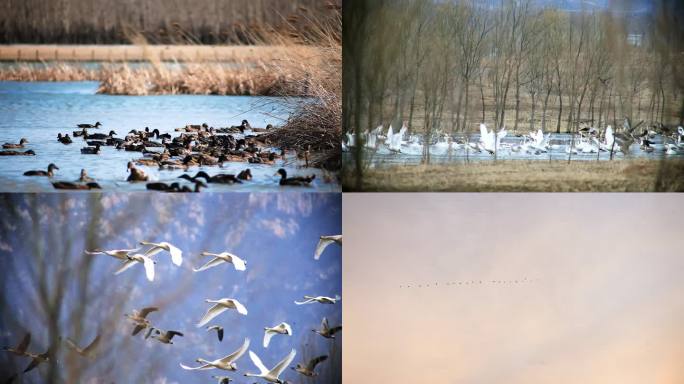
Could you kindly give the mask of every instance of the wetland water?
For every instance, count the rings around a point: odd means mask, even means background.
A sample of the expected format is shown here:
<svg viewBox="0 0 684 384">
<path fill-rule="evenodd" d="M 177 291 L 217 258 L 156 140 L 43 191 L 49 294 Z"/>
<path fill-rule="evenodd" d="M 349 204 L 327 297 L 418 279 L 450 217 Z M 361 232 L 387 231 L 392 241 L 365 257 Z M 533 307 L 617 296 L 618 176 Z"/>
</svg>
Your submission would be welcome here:
<svg viewBox="0 0 684 384">
<path fill-rule="evenodd" d="M 253 127 L 263 127 L 268 124 L 281 125 L 289 115 L 292 103 L 286 105 L 281 98 L 273 97 L 186 95 L 133 96 L 97 95 L 98 82 L 21 82 L 1 81 L 0 86 L 0 143 L 17 143 L 22 137 L 30 141 L 23 150 L 33 149 L 37 156 L 0 156 L 0 192 L 41 191 L 55 191 L 47 177 L 27 177 L 22 174 L 29 170 L 46 169 L 49 163 L 54 163 L 59 167 L 51 181 L 73 181 L 77 179 L 82 168 L 102 186 L 103 190 L 145 190 L 145 183 L 127 183 L 127 162 L 142 157 L 141 153 L 118 150 L 111 146 L 103 147 L 100 155 L 83 155 L 79 150 L 87 144 L 79 137 L 75 137 L 72 144 L 65 145 L 57 141 L 57 134 L 74 133 L 77 124 L 100 122 L 104 125 L 99 129 L 90 130 L 90 133 L 108 133 L 113 129 L 121 139 L 132 129 L 141 130 L 147 127 L 177 136 L 181 133 L 173 130 L 189 124 L 207 124 L 216 128 L 240 124 L 241 119 L 247 119 Z M 192 167 L 187 170 L 159 170 L 155 167 L 136 166 L 150 175 L 150 181 L 177 182 L 179 174 L 187 173 L 193 175 L 200 169 L 212 175 L 218 173 L 237 173 L 246 168 L 251 169 L 254 179 L 239 185 L 212 184 L 204 191 L 255 191 L 259 190 L 328 191 L 340 191 L 340 184 L 323 182 L 323 172 L 318 169 L 300 167 L 301 163 L 294 154 L 289 154 L 285 160 L 278 160 L 275 165 L 251 164 L 244 162 L 225 162 L 222 167 Z M 317 175 L 311 187 L 280 187 L 275 172 L 280 167 L 287 169 L 288 175 Z"/>
</svg>

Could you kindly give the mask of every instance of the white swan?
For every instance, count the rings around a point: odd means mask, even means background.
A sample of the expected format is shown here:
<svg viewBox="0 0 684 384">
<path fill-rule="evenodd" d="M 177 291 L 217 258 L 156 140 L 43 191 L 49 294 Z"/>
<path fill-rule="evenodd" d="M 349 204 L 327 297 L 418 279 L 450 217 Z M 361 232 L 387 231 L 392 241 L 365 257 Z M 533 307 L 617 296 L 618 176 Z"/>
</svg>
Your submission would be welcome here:
<svg viewBox="0 0 684 384">
<path fill-rule="evenodd" d="M 204 256 L 213 256 L 213 259 L 208 262 L 201 267 L 197 269 L 193 268 L 194 272 L 204 271 L 205 270 L 219 265 L 223 263 L 230 263 L 234 265 L 235 270 L 242 271 L 246 270 L 246 261 L 245 261 L 237 256 L 228 252 L 223 252 L 219 254 L 212 253 L 208 252 L 202 252 L 201 255 Z"/>
<path fill-rule="evenodd" d="M 166 251 L 169 252 L 172 258 L 172 261 L 175 265 L 180 266 L 182 262 L 182 251 L 178 248 L 167 242 L 153 243 L 154 242 L 141 241 L 140 244 L 143 245 L 148 245 L 152 247 L 145 252 L 145 256 L 152 256 L 162 251 Z"/>
<path fill-rule="evenodd" d="M 264 332 L 263 347 L 267 348 L 269 344 L 272 337 L 277 334 L 284 334 L 290 336 L 293 334 L 291 326 L 285 322 L 281 322 L 281 323 L 273 327 L 264 327 L 265 333 Z"/>
<path fill-rule="evenodd" d="M 398 133 L 394 134 L 391 134 L 391 125 L 389 130 L 388 135 L 387 141 L 389 150 L 393 152 L 401 152 L 401 147 L 403 143 L 403 137 L 406 131 L 407 131 L 407 127 L 405 123 L 404 123 Z"/>
<path fill-rule="evenodd" d="M 315 250 L 314 259 L 317 260 L 321 257 L 320 256 L 327 246 L 333 243 L 338 243 L 341 247 L 342 243 L 342 235 L 333 235 L 327 236 L 323 235 L 325 236 L 321 236 Z"/>
<path fill-rule="evenodd" d="M 337 295 L 333 298 L 324 296 L 309 296 L 305 295 L 304 297 L 305 301 L 301 302 L 295 301 L 295 304 L 299 305 L 315 303 L 316 302 L 323 304 L 334 304 L 341 299 L 339 295 Z"/>
<path fill-rule="evenodd" d="M 292 362 L 296 355 L 296 352 L 293 348 L 290 353 L 282 360 L 275 366 L 270 370 L 266 368 L 260 359 L 255 353 L 250 350 L 249 355 L 255 366 L 259 369 L 260 373 L 256 374 L 252 373 L 245 373 L 244 376 L 249 377 L 259 377 L 269 382 L 279 384 L 284 384 L 284 381 L 279 378 L 280 375 L 291 362 Z"/>
<path fill-rule="evenodd" d="M 222 298 L 223 299 L 216 300 L 206 299 L 205 301 L 209 303 L 216 303 L 211 307 L 209 308 L 203 317 L 197 325 L 197 327 L 202 327 L 214 318 L 225 311 L 229 309 L 235 309 L 239 313 L 243 315 L 247 315 L 248 313 L 247 309 L 238 301 L 234 299 Z"/>
<path fill-rule="evenodd" d="M 155 272 L 154 267 L 155 262 L 147 256 L 140 254 L 135 254 L 131 255 L 128 255 L 123 264 L 114 274 L 117 275 L 123 272 L 131 267 L 137 263 L 143 264 L 145 269 L 147 279 L 150 281 L 154 281 Z"/>
<path fill-rule="evenodd" d="M 238 349 L 232 353 L 222 358 L 216 360 L 210 361 L 200 358 L 196 359 L 197 363 L 198 362 L 203 364 L 201 366 L 193 367 L 186 366 L 181 363 L 180 365 L 183 369 L 190 370 L 197 370 L 220 369 L 230 371 L 236 371 L 237 367 L 235 363 L 247 350 L 250 343 L 250 339 L 246 338 L 242 346 Z"/>
<path fill-rule="evenodd" d="M 136 248 L 134 249 L 128 249 L 106 250 L 99 250 L 87 251 L 89 250 L 84 251 L 85 254 L 92 255 L 104 254 L 118 259 L 123 260 L 127 259 L 128 255 L 132 253 L 136 252 L 141 248 Z"/>
</svg>

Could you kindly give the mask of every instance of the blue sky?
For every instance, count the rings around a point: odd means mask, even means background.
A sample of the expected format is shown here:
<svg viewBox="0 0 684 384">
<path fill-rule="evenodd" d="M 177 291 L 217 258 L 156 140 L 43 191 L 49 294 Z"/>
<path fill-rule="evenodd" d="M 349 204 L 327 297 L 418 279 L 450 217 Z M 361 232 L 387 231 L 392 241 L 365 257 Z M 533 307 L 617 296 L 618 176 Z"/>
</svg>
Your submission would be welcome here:
<svg viewBox="0 0 684 384">
<path fill-rule="evenodd" d="M 86 382 L 128 382 L 181 383 L 210 382 L 212 374 L 229 374 L 237 383 L 248 382 L 241 374 L 257 370 L 247 355 L 238 360 L 238 374 L 219 371 L 184 371 L 177 364 L 195 365 L 194 360 L 199 357 L 211 360 L 225 356 L 240 346 L 246 336 L 252 340 L 251 347 L 270 369 L 293 348 L 299 352 L 292 365 L 314 355 L 328 354 L 333 343 L 311 332 L 325 315 L 334 326 L 341 322 L 341 304 L 296 306 L 293 302 L 307 295 L 341 296 L 341 246 L 330 245 L 318 262 L 312 258 L 319 235 L 339 234 L 341 230 L 341 200 L 339 194 L 313 193 L 249 194 L 154 194 L 142 193 L 93 195 L 73 194 L 3 195 L 0 240 L 0 282 L 3 287 L 3 300 L 0 304 L 0 345 L 15 345 L 27 329 L 33 333 L 30 351 L 43 352 L 49 343 L 49 315 L 38 281 L 45 281 L 49 299 L 59 303 L 58 336 L 77 338 L 79 345 L 86 345 L 99 331 L 107 337 L 100 347 L 104 352 L 90 365 L 64 347 L 60 349 L 58 366 L 62 379 Z M 133 248 L 139 240 L 171 242 L 183 251 L 184 260 L 181 267 L 175 267 L 166 253 L 157 255 L 155 282 L 147 281 L 142 266 L 136 266 L 117 276 L 113 275 L 120 262 L 112 257 L 83 255 L 83 249 L 93 247 L 105 249 Z M 177 330 L 186 334 L 169 345 L 129 335 L 133 327 L 122 315 L 151 304 L 162 308 L 148 318 L 160 328 Z M 236 298 L 247 307 L 249 315 L 241 316 L 232 311 L 221 314 L 211 323 L 225 327 L 225 339 L 219 344 L 215 334 L 194 326 L 210 306 L 204 299 Z M 196 274 L 191 269 L 209 260 L 198 256 L 204 250 L 217 253 L 229 251 L 247 260 L 247 271 L 240 272 L 225 264 Z M 294 328 L 294 336 L 274 336 L 268 349 L 262 348 L 263 326 L 275 326 L 284 320 Z M 27 365 L 28 359 L 3 353 L 0 358 L 0 379 Z M 24 376 L 24 382 L 43 382 L 49 373 L 47 363 Z M 340 372 L 328 362 L 320 365 L 322 377 Z M 304 382 L 289 368 L 282 377 L 295 382 Z M 65 292 L 56 299 L 52 296 L 58 288 L 61 275 Z M 79 313 L 79 303 L 86 303 L 84 311 Z M 340 335 L 335 346 L 341 354 Z"/>
</svg>

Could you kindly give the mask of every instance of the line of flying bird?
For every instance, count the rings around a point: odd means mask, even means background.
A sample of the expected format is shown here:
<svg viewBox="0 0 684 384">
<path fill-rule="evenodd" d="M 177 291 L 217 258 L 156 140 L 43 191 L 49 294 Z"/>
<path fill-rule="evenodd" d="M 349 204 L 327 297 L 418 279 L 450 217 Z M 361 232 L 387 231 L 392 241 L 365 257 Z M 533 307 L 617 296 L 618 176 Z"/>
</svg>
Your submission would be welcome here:
<svg viewBox="0 0 684 384">
<path fill-rule="evenodd" d="M 121 260 L 121 266 L 113 273 L 117 275 L 138 264 L 143 264 L 147 279 L 153 282 L 155 275 L 154 267 L 156 263 L 152 258 L 159 253 L 165 252 L 169 254 L 174 265 L 181 266 L 183 259 L 183 253 L 179 248 L 167 242 L 153 242 L 141 241 L 139 245 L 148 247 L 141 253 L 142 248 L 84 251 L 88 255 L 105 255 Z M 157 328 L 147 317 L 151 313 L 158 311 L 159 307 L 146 307 L 125 315 L 134 325 L 132 337 L 145 330 L 144 339 L 151 338 L 165 344 L 173 344 L 173 337 L 184 336 L 182 332 Z M 247 372 L 243 376 L 260 378 L 270 383 L 281 384 L 286 383 L 279 377 L 296 356 L 296 350 L 292 349 L 290 353 L 271 369 L 266 367 L 256 353 L 249 351 L 250 358 L 259 371 L 258 373 Z M 213 360 L 199 358 L 195 361 L 201 364 L 192 368 L 181 363 L 181 368 L 188 370 L 202 370 L 217 369 L 235 372 L 237 368 L 236 361 L 248 351 L 251 339 L 245 338 L 243 344 L 236 350 L 227 356 Z M 197 324 L 198 328 L 206 325 L 219 315 L 229 310 L 234 310 L 241 315 L 248 315 L 247 307 L 234 298 L 205 299 L 212 305 Z M 19 356 L 30 357 L 31 361 L 23 373 L 30 371 L 42 363 L 49 361 L 53 353 L 52 347 L 40 354 L 28 351 L 32 335 L 29 331 L 16 347 L 4 347 L 3 350 Z M 224 264 L 232 264 L 236 271 L 245 271 L 248 264 L 245 260 L 229 252 L 216 253 L 202 252 L 201 256 L 212 258 L 199 268 L 193 268 L 193 272 L 200 272 Z M 67 346 L 79 355 L 88 358 L 94 358 L 101 338 L 99 333 L 88 345 L 82 348 L 69 338 L 63 339 Z M 263 347 L 267 349 L 272 338 L 277 335 L 293 336 L 292 328 L 286 321 L 271 327 L 264 327 Z M 321 355 L 290 368 L 309 378 L 317 375 L 316 366 L 327 359 L 328 355 Z M 325 249 L 332 243 L 342 244 L 342 235 L 320 236 L 313 258 L 318 260 Z M 296 305 L 315 304 L 335 304 L 341 299 L 337 294 L 333 297 L 304 295 L 304 301 L 294 301 Z M 327 339 L 335 339 L 335 334 L 342 330 L 342 325 L 330 326 L 325 316 L 319 328 L 312 331 Z M 223 341 L 224 328 L 215 324 L 206 327 L 207 332 L 216 332 L 219 342 Z M 232 379 L 227 376 L 213 376 L 221 384 L 228 384 Z M 10 382 L 17 376 L 10 377 Z"/>
</svg>

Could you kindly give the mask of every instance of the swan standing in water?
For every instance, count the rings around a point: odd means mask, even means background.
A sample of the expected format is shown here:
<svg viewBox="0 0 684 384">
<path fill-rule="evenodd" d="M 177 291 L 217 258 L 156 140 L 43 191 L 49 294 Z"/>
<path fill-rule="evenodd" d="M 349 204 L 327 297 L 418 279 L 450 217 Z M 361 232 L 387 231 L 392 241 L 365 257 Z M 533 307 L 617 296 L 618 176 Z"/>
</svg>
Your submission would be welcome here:
<svg viewBox="0 0 684 384">
<path fill-rule="evenodd" d="M 293 333 L 290 325 L 284 322 L 283 322 L 273 327 L 264 327 L 265 332 L 263 342 L 263 348 L 267 348 L 269 344 L 272 337 L 277 334 L 284 334 L 290 336 L 292 336 Z"/>
<path fill-rule="evenodd" d="M 314 259 L 317 260 L 319 259 L 322 253 L 329 244 L 336 243 L 342 246 L 342 235 L 331 235 L 329 236 L 321 236 L 315 250 Z"/>
<path fill-rule="evenodd" d="M 258 377 L 263 379 L 266 381 L 277 384 L 284 384 L 284 381 L 279 378 L 280 375 L 291 362 L 292 362 L 296 355 L 296 350 L 292 349 L 288 355 L 270 370 L 268 370 L 257 355 L 250 350 L 249 355 L 255 366 L 259 369 L 260 373 L 257 374 L 253 373 L 245 373 L 244 376 L 249 377 Z"/>
<path fill-rule="evenodd" d="M 146 276 L 149 281 L 154 281 L 155 272 L 154 267 L 156 262 L 147 256 L 140 254 L 135 254 L 131 255 L 128 255 L 123 264 L 114 274 L 117 275 L 121 273 L 130 268 L 137 263 L 143 264 L 145 270 Z"/>
<path fill-rule="evenodd" d="M 196 359 L 197 362 L 202 364 L 201 366 L 193 367 L 186 366 L 181 363 L 180 365 L 183 369 L 190 370 L 199 370 L 218 369 L 230 371 L 236 371 L 237 367 L 235 363 L 247 350 L 250 343 L 250 339 L 246 338 L 243 344 L 239 349 L 228 355 L 220 359 L 210 361 L 200 358 Z"/>
<path fill-rule="evenodd" d="M 182 251 L 178 248 L 167 242 L 153 243 L 154 242 L 141 241 L 140 244 L 143 245 L 148 245 L 152 247 L 145 252 L 145 256 L 152 256 L 162 251 L 166 251 L 169 252 L 172 258 L 172 261 L 175 265 L 180 266 L 182 262 Z"/>
<path fill-rule="evenodd" d="M 246 261 L 245 261 L 237 256 L 228 252 L 223 252 L 219 254 L 212 253 L 208 252 L 202 252 L 201 255 L 204 256 L 213 256 L 213 259 L 208 262 L 201 267 L 197 269 L 193 268 L 194 272 L 204 271 L 205 270 L 219 265 L 223 263 L 228 263 L 233 264 L 235 270 L 242 271 L 246 270 Z"/>
<path fill-rule="evenodd" d="M 197 327 L 201 327 L 205 325 L 214 318 L 225 311 L 229 309 L 235 309 L 239 313 L 243 315 L 247 315 L 248 313 L 247 309 L 238 301 L 234 299 L 222 298 L 223 299 L 216 300 L 206 299 L 205 301 L 208 303 L 216 303 L 211 307 L 209 308 L 203 317 L 197 325 Z"/>
<path fill-rule="evenodd" d="M 308 377 L 313 377 L 319 375 L 314 370 L 316 366 L 323 361 L 327 360 L 328 356 L 327 355 L 323 355 L 314 358 L 310 360 L 305 364 L 297 364 L 297 366 L 292 368 L 292 369 L 301 374 Z"/>
<path fill-rule="evenodd" d="M 334 304 L 341 299 L 339 295 L 337 295 L 333 298 L 324 296 L 309 296 L 305 295 L 304 297 L 305 301 L 300 302 L 296 301 L 294 303 L 298 305 L 309 304 L 317 302 L 323 304 Z"/>
</svg>

